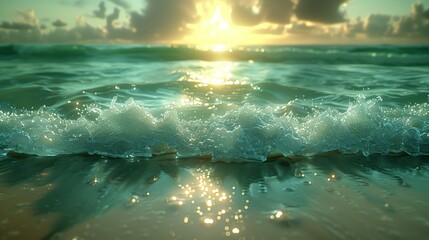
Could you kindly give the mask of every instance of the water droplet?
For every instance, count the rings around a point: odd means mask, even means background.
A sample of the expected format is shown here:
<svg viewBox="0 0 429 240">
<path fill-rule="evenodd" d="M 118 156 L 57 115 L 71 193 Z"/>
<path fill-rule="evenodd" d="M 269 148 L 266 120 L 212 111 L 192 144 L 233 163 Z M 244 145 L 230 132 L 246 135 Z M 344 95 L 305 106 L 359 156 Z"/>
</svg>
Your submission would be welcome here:
<svg viewBox="0 0 429 240">
<path fill-rule="evenodd" d="M 304 177 L 304 175 L 301 170 L 297 168 L 296 170 L 295 168 L 294 175 L 295 177 L 300 178 Z"/>
<path fill-rule="evenodd" d="M 205 218 L 204 221 L 204 223 L 210 225 L 214 223 L 214 220 L 210 218 Z"/>
</svg>

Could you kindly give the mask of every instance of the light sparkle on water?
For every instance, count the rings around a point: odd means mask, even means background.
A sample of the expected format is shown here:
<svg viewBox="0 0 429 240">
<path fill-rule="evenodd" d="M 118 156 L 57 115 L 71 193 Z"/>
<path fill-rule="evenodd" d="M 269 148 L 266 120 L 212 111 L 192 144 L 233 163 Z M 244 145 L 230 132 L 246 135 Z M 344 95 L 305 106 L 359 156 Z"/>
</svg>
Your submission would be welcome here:
<svg viewBox="0 0 429 240">
<path fill-rule="evenodd" d="M 232 197 L 237 189 L 234 185 L 230 190 L 221 187 L 221 183 L 212 179 L 211 169 L 199 168 L 196 172 L 192 174 L 193 180 L 185 184 L 178 184 L 179 191 L 167 200 L 170 204 L 182 207 L 189 210 L 194 209 L 194 215 L 185 215 L 181 220 L 184 224 L 188 224 L 191 222 L 191 218 L 199 219 L 200 223 L 207 227 L 223 223 L 225 224 L 225 235 L 240 234 L 245 227 L 245 218 L 251 202 L 248 198 L 243 198 L 244 192 L 236 197 Z M 225 201 L 228 199 L 232 201 Z"/>
</svg>

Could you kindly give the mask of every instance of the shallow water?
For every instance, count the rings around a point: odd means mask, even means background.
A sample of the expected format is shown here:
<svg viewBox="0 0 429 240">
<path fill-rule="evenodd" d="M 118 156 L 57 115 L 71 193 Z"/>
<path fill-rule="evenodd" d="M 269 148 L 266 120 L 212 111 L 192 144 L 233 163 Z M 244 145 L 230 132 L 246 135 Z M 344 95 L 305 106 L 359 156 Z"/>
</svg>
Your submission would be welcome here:
<svg viewBox="0 0 429 240">
<path fill-rule="evenodd" d="M 219 239 L 223 238 L 260 239 L 320 238 L 325 239 L 425 239 L 429 225 L 427 184 L 428 179 L 429 129 L 429 48 L 425 46 L 281 46 L 233 48 L 223 52 L 184 46 L 94 45 L 7 45 L 0 48 L 0 239 Z"/>
<path fill-rule="evenodd" d="M 233 48 L 223 52 L 217 52 L 184 46 L 68 45 L 12 45 L 0 47 L 0 137 L 0 152 L 4 155 L 11 151 L 42 156 L 83 153 L 124 158 L 139 156 L 149 157 L 174 150 L 178 157 L 210 155 L 213 160 L 229 161 L 254 160 L 264 161 L 272 154 L 282 154 L 287 156 L 310 155 L 333 151 L 366 155 L 404 152 L 411 155 L 427 155 L 429 151 L 428 122 L 429 48 L 425 46 L 282 46 Z"/>
<path fill-rule="evenodd" d="M 333 239 L 424 239 L 429 225 L 427 182 L 429 178 L 429 163 L 426 158 L 405 156 L 373 156 L 369 158 L 357 156 L 332 154 L 317 157 L 259 163 L 213 163 L 200 159 L 184 159 L 180 161 L 157 159 L 148 160 L 138 159 L 124 161 L 95 156 L 63 156 L 53 157 L 19 156 L 3 158 L 0 162 L 0 223 L 1 239 L 102 239 L 137 239 L 141 238 L 160 239 L 219 239 L 224 238 L 259 239 L 320 238 Z"/>
</svg>

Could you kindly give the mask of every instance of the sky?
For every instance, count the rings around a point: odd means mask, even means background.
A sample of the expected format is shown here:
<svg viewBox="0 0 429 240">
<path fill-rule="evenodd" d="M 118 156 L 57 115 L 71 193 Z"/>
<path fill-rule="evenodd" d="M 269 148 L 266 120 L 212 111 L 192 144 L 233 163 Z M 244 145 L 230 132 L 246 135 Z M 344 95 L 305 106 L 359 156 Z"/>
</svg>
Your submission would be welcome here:
<svg viewBox="0 0 429 240">
<path fill-rule="evenodd" d="M 55 0 L 2 0 L 0 11 L 0 43 L 6 44 L 13 43 L 133 43 L 156 44 L 234 45 L 259 44 L 363 44 L 367 43 L 398 44 L 416 44 L 429 43 L 429 0 Z"/>
</svg>

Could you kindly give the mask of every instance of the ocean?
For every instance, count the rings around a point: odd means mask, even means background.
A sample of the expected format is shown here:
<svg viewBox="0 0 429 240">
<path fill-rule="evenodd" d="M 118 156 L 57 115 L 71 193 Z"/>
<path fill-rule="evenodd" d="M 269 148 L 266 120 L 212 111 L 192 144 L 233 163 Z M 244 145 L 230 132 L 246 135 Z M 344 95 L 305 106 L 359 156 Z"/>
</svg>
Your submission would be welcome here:
<svg viewBox="0 0 429 240">
<path fill-rule="evenodd" d="M 195 238 L 214 239 L 234 237 L 245 239 L 331 238 L 344 239 L 390 239 L 423 239 L 429 225 L 429 196 L 425 187 L 429 179 L 429 46 L 374 45 L 280 46 L 215 47 L 209 48 L 188 46 L 142 45 L 1 45 L 0 50 L 0 224 L 1 239 L 20 239 L 31 237 L 49 239 L 88 239 L 108 237 L 136 239 L 188 239 Z"/>
</svg>

